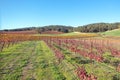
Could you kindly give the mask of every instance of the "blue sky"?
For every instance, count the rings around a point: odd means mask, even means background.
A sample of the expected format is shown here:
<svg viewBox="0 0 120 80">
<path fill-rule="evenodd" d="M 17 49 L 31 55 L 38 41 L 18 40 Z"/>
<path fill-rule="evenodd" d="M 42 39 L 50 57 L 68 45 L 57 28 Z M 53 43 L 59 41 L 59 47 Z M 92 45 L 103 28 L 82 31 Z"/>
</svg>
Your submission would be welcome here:
<svg viewBox="0 0 120 80">
<path fill-rule="evenodd" d="M 10 29 L 27 27 L 36 26 L 55 25 L 65 25 L 76 26 L 74 27 L 79 26 L 92 23 L 103 22 L 119 22 L 120 20 L 120 0 L 0 0 L 0 29 Z"/>
</svg>

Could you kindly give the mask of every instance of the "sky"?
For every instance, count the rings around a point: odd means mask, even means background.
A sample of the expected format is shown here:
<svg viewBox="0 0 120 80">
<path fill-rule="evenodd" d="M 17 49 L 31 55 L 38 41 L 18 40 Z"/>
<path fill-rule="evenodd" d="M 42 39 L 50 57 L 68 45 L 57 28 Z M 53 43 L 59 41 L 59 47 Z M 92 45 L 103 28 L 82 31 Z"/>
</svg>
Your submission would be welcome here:
<svg viewBox="0 0 120 80">
<path fill-rule="evenodd" d="M 7 29 L 12 29 L 28 27 L 34 27 L 50 25 L 62 25 L 73 26 L 75 27 L 84 25 L 93 23 L 104 22 L 109 23 L 120 22 L 120 0 L 0 0 L 0 30 Z"/>
</svg>

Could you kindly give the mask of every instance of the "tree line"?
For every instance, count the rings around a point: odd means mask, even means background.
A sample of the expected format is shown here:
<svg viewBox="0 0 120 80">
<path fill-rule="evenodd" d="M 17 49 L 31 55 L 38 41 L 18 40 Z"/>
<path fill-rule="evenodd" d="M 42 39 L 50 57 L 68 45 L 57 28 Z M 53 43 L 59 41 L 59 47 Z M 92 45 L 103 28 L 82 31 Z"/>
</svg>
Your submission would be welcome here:
<svg viewBox="0 0 120 80">
<path fill-rule="evenodd" d="M 80 32 L 104 32 L 108 30 L 112 30 L 115 29 L 120 28 L 120 23 L 92 23 L 94 24 L 90 24 L 76 27 L 71 26 L 59 25 L 52 25 L 40 27 L 27 27 L 27 28 L 13 29 L 10 30 L 6 29 L 1 31 L 22 31 L 35 30 L 39 33 L 47 31 L 57 31 L 66 33 L 71 32 L 77 31 Z"/>
<path fill-rule="evenodd" d="M 86 32 L 105 32 L 106 31 L 115 29 L 120 28 L 120 23 L 96 23 L 94 24 L 90 24 L 82 26 L 77 26 L 79 27 L 75 28 L 75 31 Z"/>
</svg>

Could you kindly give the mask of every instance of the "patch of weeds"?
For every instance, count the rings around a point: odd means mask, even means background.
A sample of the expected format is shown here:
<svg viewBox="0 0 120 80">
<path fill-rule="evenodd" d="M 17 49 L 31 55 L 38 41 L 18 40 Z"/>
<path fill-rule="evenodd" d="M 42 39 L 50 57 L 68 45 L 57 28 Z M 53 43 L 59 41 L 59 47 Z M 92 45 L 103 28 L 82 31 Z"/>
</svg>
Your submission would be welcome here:
<svg viewBox="0 0 120 80">
<path fill-rule="evenodd" d="M 112 65 L 116 67 L 117 67 L 120 62 L 119 60 L 115 61 L 110 64 Z"/>
<path fill-rule="evenodd" d="M 36 80 L 36 79 L 32 77 L 33 78 L 28 78 L 25 80 Z"/>
<path fill-rule="evenodd" d="M 26 66 L 28 64 L 28 60 L 24 60 L 20 61 L 18 65 L 20 66 L 18 67 L 22 67 L 21 68 Z"/>
<path fill-rule="evenodd" d="M 71 52 L 63 52 L 66 54 L 71 54 Z"/>
<path fill-rule="evenodd" d="M 54 79 L 57 80 L 66 80 L 66 77 L 61 73 L 60 73 L 58 68 L 54 65 L 52 66 L 51 67 L 54 75 Z"/>
<path fill-rule="evenodd" d="M 106 58 L 103 62 L 107 64 L 111 63 L 109 62 L 111 61 L 107 59 Z"/>
<path fill-rule="evenodd" d="M 88 64 L 94 62 L 93 60 L 84 59 L 80 57 L 73 57 L 75 58 L 71 58 L 71 60 L 77 62 L 75 63 L 84 64 Z"/>
<path fill-rule="evenodd" d="M 112 80 L 120 80 L 120 74 L 116 74 L 114 75 Z"/>
<path fill-rule="evenodd" d="M 57 45 L 53 45 L 60 50 L 65 51 L 66 51 L 66 50 Z"/>
<path fill-rule="evenodd" d="M 5 75 L 5 80 L 20 80 L 21 74 L 19 72 L 15 72 L 15 73 L 7 75 L 6 77 Z"/>
<path fill-rule="evenodd" d="M 44 61 L 42 61 L 39 63 L 41 68 L 46 68 L 50 66 Z"/>
</svg>

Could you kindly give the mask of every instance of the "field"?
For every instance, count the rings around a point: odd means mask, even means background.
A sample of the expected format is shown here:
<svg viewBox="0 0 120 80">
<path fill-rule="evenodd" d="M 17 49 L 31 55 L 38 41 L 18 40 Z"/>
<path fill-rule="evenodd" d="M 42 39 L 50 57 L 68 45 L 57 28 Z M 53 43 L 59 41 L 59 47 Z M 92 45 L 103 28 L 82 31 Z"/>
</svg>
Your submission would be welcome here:
<svg viewBox="0 0 120 80">
<path fill-rule="evenodd" d="M 106 36 L 120 36 L 120 28 L 118 29 L 117 29 L 109 31 L 103 32 L 102 34 Z"/>
<path fill-rule="evenodd" d="M 59 34 L 48 35 L 46 34 L 1 34 L 0 37 L 0 80 L 120 80 L 120 42 L 118 38 L 106 37 L 102 37 L 101 35 L 90 33 L 83 33 L 73 32 L 75 33 Z"/>
</svg>

